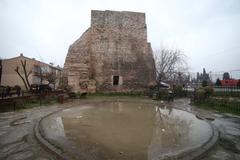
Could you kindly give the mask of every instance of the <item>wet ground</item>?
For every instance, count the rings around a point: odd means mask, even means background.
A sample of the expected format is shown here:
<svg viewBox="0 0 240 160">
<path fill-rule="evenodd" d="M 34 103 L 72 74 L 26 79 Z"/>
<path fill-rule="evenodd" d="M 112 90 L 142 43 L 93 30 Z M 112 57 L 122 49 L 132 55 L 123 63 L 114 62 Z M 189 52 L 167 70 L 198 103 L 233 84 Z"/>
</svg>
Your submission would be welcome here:
<svg viewBox="0 0 240 160">
<path fill-rule="evenodd" d="M 23 159 L 28 160 L 36 159 L 40 160 L 55 159 L 55 157 L 43 150 L 39 144 L 34 137 L 33 128 L 38 119 L 54 111 L 71 106 L 71 103 L 67 103 L 62 106 L 60 105 L 56 105 L 43 107 L 39 107 L 31 109 L 14 112 L 0 113 L 0 159 L 7 159 L 12 160 L 16 159 L 21 160 Z M 220 114 L 213 111 L 208 111 L 200 109 L 194 107 L 189 105 L 189 100 L 185 99 L 180 99 L 173 102 L 172 106 L 197 114 L 198 118 L 203 119 L 201 118 L 207 119 L 217 126 L 219 129 L 221 134 L 219 143 L 209 154 L 204 160 L 236 160 L 240 159 L 240 118 L 238 117 L 227 114 Z M 74 103 L 80 104 L 84 104 L 86 100 L 82 100 Z M 120 156 L 124 154 L 123 151 L 119 151 Z M 69 129 L 71 130 L 71 126 Z"/>
<path fill-rule="evenodd" d="M 50 160 L 55 158 L 52 155 L 45 151 L 43 149 L 36 140 L 34 136 L 33 129 L 35 124 L 39 118 L 54 111 L 60 108 L 56 106 L 52 106 L 50 107 L 38 107 L 31 109 L 23 110 L 15 112 L 10 112 L 0 113 L 0 159 L 9 160 Z"/>
<path fill-rule="evenodd" d="M 128 159 L 135 160 L 157 159 L 171 155 L 174 153 L 181 152 L 196 148 L 209 141 L 209 139 L 213 136 L 211 126 L 206 122 L 197 118 L 191 113 L 176 109 L 169 105 L 158 103 L 128 102 L 105 102 L 101 103 L 95 103 L 83 105 L 77 105 L 56 114 L 54 114 L 46 118 L 41 122 L 43 135 L 51 142 L 60 145 L 57 147 L 61 148 L 68 153 L 71 152 L 71 156 L 75 156 L 78 159 L 89 159 L 78 153 L 84 152 L 87 155 L 95 156 L 90 159 L 109 159 L 113 160 Z M 67 150 L 70 148 L 76 148 L 75 152 Z"/>
<path fill-rule="evenodd" d="M 205 110 L 198 108 L 194 106 L 190 106 L 189 103 L 190 103 L 188 99 L 182 99 L 175 101 L 174 106 L 191 112 L 197 115 L 202 118 L 207 119 L 212 123 L 217 126 L 220 132 L 220 138 L 218 143 L 203 160 L 239 160 L 240 158 L 240 117 L 230 114 L 225 114 L 219 113 L 215 111 L 209 110 Z"/>
</svg>

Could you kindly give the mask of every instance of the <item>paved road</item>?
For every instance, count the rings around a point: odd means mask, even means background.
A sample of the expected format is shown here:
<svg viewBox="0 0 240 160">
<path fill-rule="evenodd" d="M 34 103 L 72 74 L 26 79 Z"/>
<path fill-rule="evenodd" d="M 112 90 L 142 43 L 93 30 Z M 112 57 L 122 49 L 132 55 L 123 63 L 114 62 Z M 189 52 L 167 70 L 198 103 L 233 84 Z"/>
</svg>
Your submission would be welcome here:
<svg viewBox="0 0 240 160">
<path fill-rule="evenodd" d="M 33 128 L 37 120 L 38 119 L 43 116 L 60 108 L 56 106 L 52 106 L 50 107 L 37 107 L 33 109 L 24 110 L 16 112 L 12 112 L 0 113 L 0 159 L 9 160 L 50 160 L 55 158 L 52 155 L 44 151 L 34 137 Z"/>
</svg>

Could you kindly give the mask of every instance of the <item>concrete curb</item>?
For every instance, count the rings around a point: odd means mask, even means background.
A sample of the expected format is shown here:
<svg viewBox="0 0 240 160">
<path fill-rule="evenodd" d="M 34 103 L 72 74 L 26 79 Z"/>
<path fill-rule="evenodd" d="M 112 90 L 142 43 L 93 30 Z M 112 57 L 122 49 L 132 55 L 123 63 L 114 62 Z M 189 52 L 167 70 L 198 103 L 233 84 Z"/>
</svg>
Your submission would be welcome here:
<svg viewBox="0 0 240 160">
<path fill-rule="evenodd" d="M 44 149 L 52 154 L 59 160 L 69 160 L 70 158 L 65 155 L 65 154 L 64 152 L 57 148 L 45 139 L 43 135 L 41 133 L 41 129 L 40 125 L 42 120 L 47 117 L 51 115 L 61 111 L 65 109 L 66 108 L 62 109 L 61 109 L 53 112 L 47 115 L 46 115 L 37 121 L 37 122 L 34 127 L 34 134 L 37 140 L 41 145 Z"/>
<path fill-rule="evenodd" d="M 212 124 L 209 123 L 212 129 L 212 135 L 209 140 L 199 146 L 195 148 L 189 149 L 176 154 L 176 153 L 171 154 L 164 157 L 160 158 L 160 160 L 199 160 L 206 156 L 213 147 L 217 144 L 219 137 L 219 132 L 217 128 L 217 127 Z"/>
<path fill-rule="evenodd" d="M 215 146 L 218 141 L 219 137 L 219 132 L 216 126 L 208 122 L 212 129 L 212 136 L 204 143 L 199 146 L 195 147 L 196 148 L 189 149 L 175 153 L 162 156 L 163 157 L 159 157 L 160 160 L 198 160 L 202 158 L 207 155 L 210 150 Z M 47 117 L 63 110 L 67 108 L 65 108 L 58 110 L 46 115 L 39 120 L 37 122 L 34 128 L 34 130 L 35 136 L 38 141 L 43 147 L 45 149 L 49 152 L 53 154 L 57 159 L 62 160 L 67 160 L 72 159 L 66 155 L 63 151 L 59 149 L 43 137 L 45 136 L 41 134 L 41 121 L 45 118 Z M 121 102 L 127 102 L 129 101 L 118 100 Z M 153 102 L 148 102 L 151 103 L 155 103 Z M 72 108 L 73 107 L 68 107 L 68 108 Z M 111 102 L 115 102 L 116 101 L 112 101 Z M 176 108 L 180 110 L 182 109 Z M 108 101 L 106 102 L 110 102 L 110 101 Z"/>
</svg>

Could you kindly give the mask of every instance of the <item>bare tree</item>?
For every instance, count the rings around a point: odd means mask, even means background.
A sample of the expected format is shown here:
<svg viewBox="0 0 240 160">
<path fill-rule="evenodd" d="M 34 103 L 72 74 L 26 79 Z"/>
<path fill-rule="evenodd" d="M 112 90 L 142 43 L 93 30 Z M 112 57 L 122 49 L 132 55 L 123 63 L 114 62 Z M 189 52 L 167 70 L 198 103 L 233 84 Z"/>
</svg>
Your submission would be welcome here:
<svg viewBox="0 0 240 160">
<path fill-rule="evenodd" d="M 46 73 L 45 79 L 48 83 L 48 85 L 51 84 L 53 84 L 55 89 L 55 84 L 57 83 L 58 78 L 56 74 L 57 73 L 51 72 L 47 72 L 49 73 Z"/>
<path fill-rule="evenodd" d="M 40 84 L 42 85 L 44 79 L 42 66 L 39 66 L 39 72 Z"/>
<path fill-rule="evenodd" d="M 19 76 L 22 80 L 25 86 L 26 90 L 28 90 L 28 87 L 26 82 L 24 78 L 19 71 L 19 67 L 17 65 L 17 69 L 16 67 L 15 71 Z"/>
<path fill-rule="evenodd" d="M 15 71 L 19 76 L 22 80 L 25 86 L 26 90 L 29 90 L 30 86 L 29 79 L 29 77 L 32 72 L 31 69 L 28 73 L 26 67 L 26 60 L 23 61 L 22 59 L 21 62 L 22 69 L 24 73 L 24 78 L 22 75 L 19 71 L 19 66 L 16 67 Z"/>
<path fill-rule="evenodd" d="M 170 82 L 168 81 L 173 81 L 177 74 L 178 76 L 180 72 L 185 72 L 187 69 L 186 56 L 182 51 L 178 50 L 167 49 L 163 48 L 163 49 L 154 51 L 154 55 L 155 63 L 157 80 L 157 84 L 161 84 L 159 83 L 163 81 Z"/>
<path fill-rule="evenodd" d="M 48 78 L 46 78 L 49 72 L 46 68 L 46 66 L 42 65 L 40 64 L 41 63 L 37 64 L 37 75 L 36 75 L 40 80 L 40 85 L 44 84 L 43 83 L 43 81 L 44 81 Z"/>
<path fill-rule="evenodd" d="M 68 84 L 68 80 L 66 71 L 64 72 L 65 71 L 61 72 L 60 71 L 59 80 L 59 87 L 60 89 L 64 89 L 71 90 L 71 88 Z"/>
<path fill-rule="evenodd" d="M 47 82 L 47 86 L 48 85 L 52 84 L 55 90 L 55 85 L 60 78 L 55 69 L 50 69 L 46 66 L 42 65 L 39 65 L 39 68 L 38 73 L 39 71 L 38 77 L 40 80 L 40 85 L 44 84 L 43 83 L 43 82 Z"/>
<path fill-rule="evenodd" d="M 23 69 L 26 82 L 29 88 L 30 88 L 29 77 L 32 72 L 32 70 L 30 70 L 27 74 L 26 64 L 26 60 L 22 61 L 21 59 L 21 64 Z"/>
</svg>

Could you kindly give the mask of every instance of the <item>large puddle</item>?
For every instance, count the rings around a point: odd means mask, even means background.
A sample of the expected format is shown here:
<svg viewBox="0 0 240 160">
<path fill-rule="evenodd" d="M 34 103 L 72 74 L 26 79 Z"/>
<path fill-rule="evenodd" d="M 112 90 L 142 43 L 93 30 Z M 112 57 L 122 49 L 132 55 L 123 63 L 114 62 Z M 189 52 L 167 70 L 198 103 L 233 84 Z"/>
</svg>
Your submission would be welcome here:
<svg viewBox="0 0 240 160">
<path fill-rule="evenodd" d="M 47 139 L 60 146 L 60 148 L 71 155 L 72 158 L 81 159 L 127 159 L 148 160 L 157 159 L 165 155 L 171 154 L 197 147 L 207 141 L 212 135 L 211 126 L 204 121 L 197 119 L 194 114 L 168 107 L 154 104 L 144 103 L 122 102 L 107 102 L 105 103 L 91 104 L 64 110 L 61 112 L 48 117 L 42 121 L 42 128 Z"/>
</svg>

